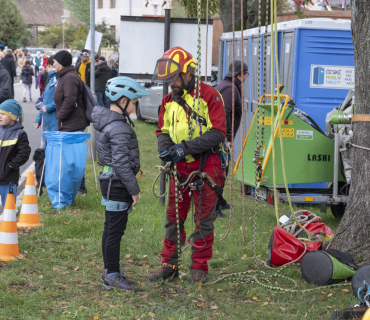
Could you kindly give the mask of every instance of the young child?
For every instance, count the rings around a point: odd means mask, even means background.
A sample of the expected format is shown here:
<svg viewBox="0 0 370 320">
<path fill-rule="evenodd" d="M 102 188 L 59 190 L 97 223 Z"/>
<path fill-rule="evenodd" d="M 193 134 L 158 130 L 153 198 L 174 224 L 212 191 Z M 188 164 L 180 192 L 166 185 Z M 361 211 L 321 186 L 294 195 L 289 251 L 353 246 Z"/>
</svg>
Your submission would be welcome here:
<svg viewBox="0 0 370 320">
<path fill-rule="evenodd" d="M 9 191 L 9 184 L 13 183 L 13 191 L 16 196 L 17 193 L 17 189 L 20 171 L 19 168 L 28 161 L 31 151 L 29 144 L 27 133 L 23 129 L 23 125 L 20 123 L 24 120 L 22 107 L 18 102 L 12 99 L 9 99 L 0 104 L 0 136 L 2 137 L 0 159 L 0 194 L 3 207 L 5 207 L 6 198 Z"/>
<path fill-rule="evenodd" d="M 134 283 L 124 276 L 124 269 L 120 270 L 120 242 L 126 228 L 129 213 L 138 202 L 140 189 L 136 177 L 140 169 L 138 141 L 129 116 L 135 108 L 138 98 L 150 95 L 137 81 L 127 77 L 117 77 L 107 81 L 105 93 L 110 100 L 110 110 L 103 107 L 95 107 L 92 114 L 92 121 L 97 132 L 97 150 L 99 160 L 104 167 L 99 176 L 102 195 L 102 204 L 105 208 L 105 219 L 102 240 L 102 248 L 104 263 L 104 270 L 101 280 L 103 284 L 103 289 L 120 289 L 130 291 L 135 291 Z"/>
</svg>

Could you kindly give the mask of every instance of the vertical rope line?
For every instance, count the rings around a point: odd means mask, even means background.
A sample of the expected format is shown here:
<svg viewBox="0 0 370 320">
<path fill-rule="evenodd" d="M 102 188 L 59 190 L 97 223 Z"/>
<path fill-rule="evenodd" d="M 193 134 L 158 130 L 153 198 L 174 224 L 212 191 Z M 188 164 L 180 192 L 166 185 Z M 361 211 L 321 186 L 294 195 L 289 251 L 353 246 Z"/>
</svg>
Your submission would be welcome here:
<svg viewBox="0 0 370 320">
<path fill-rule="evenodd" d="M 178 165 L 174 164 L 174 171 L 173 171 L 175 186 L 175 197 L 176 217 L 177 237 L 177 244 L 178 262 L 178 266 L 177 264 L 179 277 L 181 279 L 180 267 L 181 247 L 181 241 L 180 236 L 181 238 L 180 231 L 180 221 L 178 207 L 178 185 L 177 170 L 177 166 Z"/>
<path fill-rule="evenodd" d="M 260 53 L 261 39 L 261 26 L 262 16 L 261 18 L 262 7 L 261 0 L 259 0 L 258 9 L 258 54 L 257 77 L 257 101 L 256 118 L 255 116 L 256 122 L 256 150 L 260 149 L 259 148 L 259 108 L 258 101 L 260 85 L 260 57 L 261 51 Z M 256 241 L 257 218 L 258 210 L 257 191 L 258 183 L 259 165 L 256 164 L 255 171 L 255 188 L 254 211 L 253 235 L 253 246 L 254 258 L 255 266 L 258 267 Z"/>
<path fill-rule="evenodd" d="M 235 112 L 234 108 L 235 104 L 235 76 L 234 78 L 235 70 L 235 66 L 234 62 L 235 54 L 235 0 L 232 0 L 232 17 L 233 35 L 232 58 L 232 116 L 231 123 L 232 121 L 231 140 L 231 157 L 233 156 L 234 148 L 234 120 Z M 223 241 L 228 235 L 230 233 L 232 220 L 232 195 L 233 183 L 233 179 L 231 176 L 230 181 L 230 211 L 229 224 L 228 229 L 224 237 L 222 237 L 220 241 Z M 230 162 L 231 164 L 231 175 L 233 171 L 233 160 L 232 158 Z"/>
<path fill-rule="evenodd" d="M 274 0 L 270 0 L 272 1 L 271 10 L 271 51 L 270 55 L 271 61 L 271 66 L 270 70 L 271 74 L 271 141 L 272 147 L 273 169 L 273 177 L 274 197 L 274 201 L 275 213 L 277 221 L 277 225 L 279 225 L 279 217 L 278 204 L 276 200 L 277 199 L 276 180 L 275 156 L 275 152 L 274 129 L 275 125 L 274 114 L 274 96 L 273 98 L 274 90 L 274 54 L 275 50 L 273 38 L 274 30 L 274 10 L 276 10 Z M 276 125 L 279 126 L 279 118 L 276 119 Z M 277 108 L 279 111 L 280 106 L 278 103 Z M 279 93 L 279 88 L 277 90 Z"/>
<path fill-rule="evenodd" d="M 197 0 L 197 7 L 198 29 L 198 34 L 197 55 L 197 66 L 196 73 L 197 83 L 196 83 L 193 101 L 193 109 L 195 112 L 195 104 L 196 96 L 198 101 L 197 110 L 197 119 L 194 120 L 193 128 L 192 125 L 193 120 L 191 116 L 189 118 L 189 122 L 188 127 L 189 131 L 188 136 L 188 140 L 191 140 L 192 135 L 194 131 L 198 121 L 199 112 L 200 108 L 200 97 L 201 83 L 200 85 L 201 79 L 201 0 Z"/>
<path fill-rule="evenodd" d="M 209 0 L 207 0 L 206 7 L 206 56 L 205 73 L 205 83 L 208 84 L 208 74 L 207 70 L 208 62 L 208 26 L 208 19 L 209 15 L 208 11 L 209 5 Z"/>
<path fill-rule="evenodd" d="M 265 99 L 266 89 L 266 77 L 267 71 L 266 73 L 267 55 L 267 37 L 268 25 L 269 25 L 267 17 L 269 16 L 269 0 L 266 0 L 265 22 L 264 39 L 264 44 L 263 65 L 263 88 L 262 92 L 263 98 L 262 119 L 261 140 L 261 145 L 264 145 L 264 133 L 265 115 L 266 97 Z M 271 44 L 270 47 L 270 55 L 272 54 L 271 51 Z M 270 37 L 270 43 L 272 40 L 271 39 Z M 263 153 L 265 152 L 263 148 Z"/>
<path fill-rule="evenodd" d="M 243 195 L 242 199 L 243 215 L 242 229 L 243 239 L 245 243 L 246 241 L 245 230 L 245 197 L 244 170 L 244 160 L 243 151 L 241 154 L 241 162 L 242 184 L 242 195 Z M 243 0 L 241 0 L 241 71 L 240 71 L 242 79 L 244 80 L 244 70 L 243 66 L 244 62 L 244 50 L 243 31 L 244 27 L 243 10 L 244 10 L 243 5 Z M 241 104 L 242 109 L 241 118 L 242 123 L 241 134 L 243 138 L 244 136 L 244 102 L 244 81 L 242 81 L 241 86 L 241 94 L 242 106 Z M 241 138 L 241 151 L 242 149 L 243 142 Z"/>
</svg>

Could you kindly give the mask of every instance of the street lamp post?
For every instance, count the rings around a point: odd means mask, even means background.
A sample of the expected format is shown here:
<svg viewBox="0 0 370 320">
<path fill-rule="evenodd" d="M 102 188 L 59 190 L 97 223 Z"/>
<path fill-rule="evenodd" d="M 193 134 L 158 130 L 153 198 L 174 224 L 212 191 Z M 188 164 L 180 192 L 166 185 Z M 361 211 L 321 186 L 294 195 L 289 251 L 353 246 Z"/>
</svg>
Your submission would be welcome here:
<svg viewBox="0 0 370 320">
<path fill-rule="evenodd" d="M 66 18 L 65 16 L 61 16 L 63 27 L 63 50 L 65 47 L 65 40 L 64 42 L 65 36 L 64 37 L 65 32 L 64 34 L 65 30 L 65 26 Z"/>
<path fill-rule="evenodd" d="M 157 3 L 152 3 L 152 4 L 154 8 L 154 15 L 156 18 L 157 12 L 157 7 L 160 5 Z"/>
</svg>

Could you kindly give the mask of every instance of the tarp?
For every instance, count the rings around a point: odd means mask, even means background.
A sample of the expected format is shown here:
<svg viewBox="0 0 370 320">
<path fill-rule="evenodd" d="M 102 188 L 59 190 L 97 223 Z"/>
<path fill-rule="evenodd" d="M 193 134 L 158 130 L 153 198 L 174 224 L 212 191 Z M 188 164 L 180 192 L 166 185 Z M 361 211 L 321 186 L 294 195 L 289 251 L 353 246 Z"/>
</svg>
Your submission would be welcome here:
<svg viewBox="0 0 370 320">
<path fill-rule="evenodd" d="M 72 204 L 76 196 L 83 177 L 86 165 L 87 146 L 86 142 L 90 137 L 90 133 L 76 132 L 55 132 L 45 131 L 42 138 L 47 141 L 45 161 L 45 183 L 50 200 L 54 208 L 59 210 Z"/>
</svg>

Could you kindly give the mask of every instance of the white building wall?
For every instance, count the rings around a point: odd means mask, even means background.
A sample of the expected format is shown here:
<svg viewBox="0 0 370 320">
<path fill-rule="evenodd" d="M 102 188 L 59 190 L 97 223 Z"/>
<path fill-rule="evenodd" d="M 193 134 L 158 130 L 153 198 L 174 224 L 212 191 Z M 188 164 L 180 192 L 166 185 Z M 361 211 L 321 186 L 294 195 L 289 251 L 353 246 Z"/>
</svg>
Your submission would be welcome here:
<svg viewBox="0 0 370 320">
<path fill-rule="evenodd" d="M 154 8 L 152 4 L 158 4 L 157 11 L 157 16 L 164 15 L 164 9 L 170 7 L 170 4 L 168 4 L 162 8 L 163 0 L 149 0 L 149 3 L 147 7 L 145 6 L 146 0 L 116 0 L 116 4 L 115 8 L 110 8 L 110 0 L 103 0 L 103 8 L 98 8 L 98 0 L 95 0 L 95 23 L 101 23 L 104 18 L 109 26 L 116 26 L 116 38 L 118 42 L 119 40 L 120 16 L 125 15 L 130 16 L 130 2 L 131 4 L 131 16 L 154 16 Z M 169 3 L 172 1 L 166 1 Z"/>
</svg>

